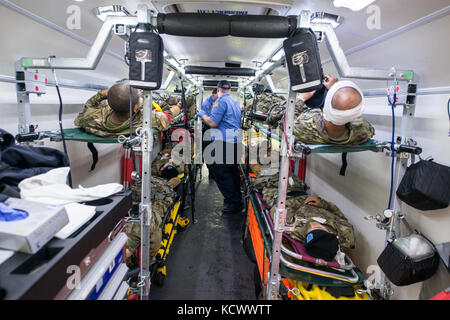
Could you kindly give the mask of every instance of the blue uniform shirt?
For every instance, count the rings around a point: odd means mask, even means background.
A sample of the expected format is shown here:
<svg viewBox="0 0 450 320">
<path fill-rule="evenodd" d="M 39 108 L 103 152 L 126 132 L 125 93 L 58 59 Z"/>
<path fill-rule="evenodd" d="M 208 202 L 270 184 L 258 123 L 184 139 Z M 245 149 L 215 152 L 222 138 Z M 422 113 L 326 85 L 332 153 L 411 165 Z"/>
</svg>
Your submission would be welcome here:
<svg viewBox="0 0 450 320">
<path fill-rule="evenodd" d="M 241 124 L 241 110 L 239 106 L 238 102 L 231 98 L 230 94 L 225 94 L 218 98 L 215 102 L 212 107 L 211 115 L 209 116 L 211 120 L 215 122 L 219 126 L 213 129 L 212 136 L 212 140 L 221 140 L 230 143 L 236 143 L 241 140 L 241 132 L 240 128 Z"/>
<path fill-rule="evenodd" d="M 213 100 L 212 96 L 210 96 L 204 101 L 201 107 L 201 109 L 205 111 L 207 116 L 210 117 L 212 109 L 212 107 L 215 101 Z"/>
</svg>

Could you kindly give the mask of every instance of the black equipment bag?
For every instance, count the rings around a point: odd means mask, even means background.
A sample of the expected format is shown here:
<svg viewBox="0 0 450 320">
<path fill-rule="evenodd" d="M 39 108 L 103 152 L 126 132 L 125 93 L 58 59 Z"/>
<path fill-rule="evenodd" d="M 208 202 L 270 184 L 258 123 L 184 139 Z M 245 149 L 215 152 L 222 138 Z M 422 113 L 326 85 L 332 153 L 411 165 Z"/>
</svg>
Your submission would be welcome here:
<svg viewBox="0 0 450 320">
<path fill-rule="evenodd" d="M 283 46 L 287 63 L 290 81 L 291 89 L 296 92 L 307 92 L 320 89 L 322 88 L 323 73 L 316 35 L 311 29 L 302 29 L 290 37 L 283 42 Z"/>
<path fill-rule="evenodd" d="M 390 281 L 398 286 L 404 286 L 423 281 L 433 276 L 437 269 L 439 264 L 439 256 L 431 242 L 430 242 L 421 235 L 416 233 L 406 237 L 397 239 L 389 243 L 378 258 L 377 263 Z M 422 250 L 417 250 L 411 249 L 412 237 L 417 243 L 421 242 Z M 424 251 L 422 247 L 428 245 L 429 249 Z"/>
<path fill-rule="evenodd" d="M 128 49 L 128 57 L 130 62 L 129 73 L 130 85 L 136 88 L 146 90 L 156 90 L 160 88 L 162 81 L 164 57 L 164 46 L 162 38 L 159 35 L 152 32 L 135 32 L 130 34 Z"/>
<path fill-rule="evenodd" d="M 420 160 L 420 161 L 408 167 L 396 192 L 398 198 L 407 204 L 415 208 L 422 210 L 431 210 L 440 209 L 448 207 L 450 199 L 450 167 L 436 163 L 431 160 Z"/>
</svg>

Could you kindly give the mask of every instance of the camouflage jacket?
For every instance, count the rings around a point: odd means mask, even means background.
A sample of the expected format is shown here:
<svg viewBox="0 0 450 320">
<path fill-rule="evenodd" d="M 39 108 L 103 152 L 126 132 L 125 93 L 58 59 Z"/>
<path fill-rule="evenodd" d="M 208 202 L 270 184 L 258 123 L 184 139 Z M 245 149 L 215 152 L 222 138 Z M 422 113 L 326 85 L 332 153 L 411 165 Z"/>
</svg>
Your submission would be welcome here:
<svg viewBox="0 0 450 320">
<path fill-rule="evenodd" d="M 285 108 L 286 102 L 286 98 L 280 95 L 267 93 L 263 93 L 259 95 L 258 95 L 256 99 L 257 99 L 256 103 L 255 110 L 261 112 L 268 114 L 271 109 L 277 106 L 284 106 Z M 247 106 L 251 108 L 253 104 L 253 100 L 252 100 L 250 105 Z"/>
<path fill-rule="evenodd" d="M 151 172 L 152 176 L 159 177 L 161 177 L 161 173 L 162 173 L 160 169 L 168 162 L 170 162 L 171 158 L 170 155 L 159 155 L 152 161 Z M 178 174 L 184 173 L 185 169 L 185 164 L 181 163 L 177 165 L 174 162 L 173 165 L 178 170 Z"/>
<path fill-rule="evenodd" d="M 280 120 L 282 119 L 283 115 L 285 112 L 287 104 L 281 104 L 273 107 L 269 112 L 266 121 L 270 126 L 275 127 L 280 126 L 282 129 L 282 124 L 280 124 Z M 296 102 L 295 107 L 295 112 L 294 119 L 307 109 L 307 107 L 304 103 L 304 102 L 300 100 Z"/>
<path fill-rule="evenodd" d="M 152 175 L 151 180 L 151 191 L 152 211 L 162 216 L 163 217 L 167 211 L 174 202 L 177 195 L 173 190 L 170 184 L 164 178 L 156 177 Z M 141 199 L 141 190 L 142 186 L 140 181 L 133 184 L 131 188 L 132 194 L 133 203 L 140 203 Z"/>
<path fill-rule="evenodd" d="M 187 95 L 185 98 L 187 108 L 188 118 L 189 120 L 193 118 L 197 112 L 196 99 L 197 98 L 193 95 Z"/>
<path fill-rule="evenodd" d="M 162 220 L 167 212 L 174 203 L 177 194 L 173 190 L 170 184 L 165 179 L 152 176 L 151 181 L 152 220 L 150 230 L 150 255 L 152 258 L 152 263 L 154 262 L 156 254 L 160 247 L 162 239 L 162 231 L 161 226 Z M 131 251 L 132 255 L 127 265 L 133 265 L 137 266 L 138 260 L 138 249 L 140 245 L 141 233 L 140 224 L 138 223 L 128 222 L 126 231 L 128 238 L 127 245 L 127 249 Z M 141 199 L 141 182 L 137 182 L 131 187 L 132 193 L 132 199 L 134 204 L 140 203 Z"/>
<path fill-rule="evenodd" d="M 374 136 L 375 130 L 368 121 L 361 117 L 358 118 L 351 122 L 346 124 L 347 129 L 342 136 L 335 138 L 329 136 L 325 127 L 322 110 L 317 108 L 318 109 L 310 109 L 303 112 L 295 118 L 293 133 L 295 137 L 295 140 L 307 144 L 326 144 L 355 145 L 364 143 Z M 299 105 L 304 105 L 304 101 L 297 101 Z"/>
<path fill-rule="evenodd" d="M 278 196 L 278 174 L 272 177 L 276 177 L 276 182 L 275 179 L 270 177 L 267 179 L 262 179 L 260 178 L 255 180 L 255 182 L 260 179 L 258 182 L 265 183 L 265 185 L 262 189 L 261 193 L 262 193 L 265 204 L 270 208 L 276 205 L 276 200 Z M 305 195 L 306 190 L 309 188 L 304 182 L 304 181 L 299 178 L 295 176 L 293 178 L 294 182 L 293 186 L 288 183 L 287 190 L 287 199 L 296 196 L 301 195 Z"/>
<path fill-rule="evenodd" d="M 286 232 L 289 236 L 304 243 L 310 224 L 313 221 L 318 222 L 327 227 L 329 231 L 337 235 L 341 249 L 344 250 L 353 249 L 355 246 L 355 239 L 353 227 L 336 205 L 321 199 L 319 206 L 314 206 L 304 203 L 304 202 L 308 196 L 306 195 L 301 196 L 287 197 L 286 202 L 286 221 L 290 223 L 294 222 L 294 217 L 300 220 L 295 227 L 294 232 Z M 272 207 L 271 212 L 272 219 L 273 218 L 275 207 Z"/>
<path fill-rule="evenodd" d="M 98 136 L 107 137 L 117 137 L 121 135 L 128 136 L 130 131 L 129 124 L 129 118 L 120 124 L 114 123 L 110 118 L 113 112 L 112 108 L 108 105 L 107 98 L 99 93 L 88 100 L 85 105 L 84 109 L 77 117 L 74 122 L 75 125 L 82 128 L 87 132 Z M 152 128 L 162 131 L 169 129 L 170 123 L 166 115 L 160 112 L 153 110 L 152 113 Z M 137 128 L 142 126 L 143 112 L 142 108 L 139 108 L 133 115 L 133 133 Z"/>
<path fill-rule="evenodd" d="M 129 136 L 129 130 L 130 124 L 129 119 L 120 124 L 117 124 L 111 121 L 110 116 L 112 115 L 113 111 L 109 105 L 108 106 L 107 98 L 99 93 L 98 93 L 87 101 L 82 112 L 77 117 L 74 122 L 75 125 L 82 128 L 87 132 L 98 136 L 107 137 L 117 137 L 121 135 Z M 134 131 L 137 127 L 142 126 L 142 109 L 140 108 L 133 114 L 133 125 Z"/>
</svg>

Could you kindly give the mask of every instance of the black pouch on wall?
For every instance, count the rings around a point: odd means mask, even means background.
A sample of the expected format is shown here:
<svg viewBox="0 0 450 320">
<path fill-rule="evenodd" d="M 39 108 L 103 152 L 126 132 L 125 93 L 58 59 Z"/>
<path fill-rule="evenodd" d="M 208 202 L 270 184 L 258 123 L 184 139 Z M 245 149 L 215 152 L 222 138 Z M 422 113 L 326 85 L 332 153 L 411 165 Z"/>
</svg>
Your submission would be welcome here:
<svg viewBox="0 0 450 320">
<path fill-rule="evenodd" d="M 323 73 L 317 41 L 316 37 L 313 31 L 309 29 L 302 29 L 290 37 L 283 42 L 283 46 L 287 63 L 291 87 L 291 90 L 298 92 L 307 92 L 320 89 L 322 89 Z"/>
<path fill-rule="evenodd" d="M 399 238 L 388 244 L 376 261 L 389 280 L 397 286 L 404 286 L 423 281 L 434 275 L 438 267 L 439 261 L 439 256 L 431 243 L 420 234 L 412 233 L 411 236 Z"/>
<path fill-rule="evenodd" d="M 431 160 L 420 160 L 420 161 L 408 167 L 405 174 L 402 179 L 396 192 L 398 198 L 407 204 L 415 208 L 422 210 L 431 210 L 440 209 L 448 207 L 450 199 L 450 167 L 436 163 Z"/>
<path fill-rule="evenodd" d="M 152 32 L 135 32 L 130 35 L 128 48 L 129 49 L 128 56 L 130 61 L 129 72 L 130 85 L 133 87 L 145 90 L 156 90 L 160 88 L 162 81 L 164 57 L 164 46 L 162 38 L 159 35 Z"/>
</svg>

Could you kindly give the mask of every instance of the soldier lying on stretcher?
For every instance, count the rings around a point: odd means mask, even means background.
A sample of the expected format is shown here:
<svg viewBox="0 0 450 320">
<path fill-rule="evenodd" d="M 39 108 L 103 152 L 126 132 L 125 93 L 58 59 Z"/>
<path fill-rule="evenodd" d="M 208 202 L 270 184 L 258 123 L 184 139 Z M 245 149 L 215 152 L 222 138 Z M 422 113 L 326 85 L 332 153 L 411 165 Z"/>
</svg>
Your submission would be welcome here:
<svg viewBox="0 0 450 320">
<path fill-rule="evenodd" d="M 156 254 L 160 247 L 162 239 L 162 234 L 161 223 L 166 213 L 173 204 L 176 197 L 176 193 L 167 181 L 162 178 L 152 176 L 151 181 L 152 216 L 150 230 L 150 253 L 151 263 L 156 262 Z M 126 225 L 126 233 L 128 237 L 125 249 L 125 261 L 130 268 L 138 266 L 139 260 L 139 252 L 141 233 L 140 221 L 129 221 Z M 133 204 L 134 208 L 136 211 L 141 200 L 141 183 L 137 182 L 131 187 Z"/>
<path fill-rule="evenodd" d="M 297 219 L 297 223 L 293 232 L 286 232 L 290 237 L 303 243 L 308 254 L 314 257 L 329 261 L 333 260 L 337 254 L 338 250 L 347 251 L 355 247 L 355 238 L 353 228 L 339 208 L 334 204 L 314 195 L 306 195 L 307 187 L 304 181 L 293 175 L 292 179 L 293 183 L 288 183 L 286 195 L 285 207 L 287 211 L 286 221 L 290 223 Z M 270 208 L 270 212 L 273 219 L 278 193 L 278 184 L 279 174 L 274 174 L 270 176 L 262 175 L 253 181 L 253 187 L 262 194 L 264 203 Z"/>
<path fill-rule="evenodd" d="M 307 109 L 295 118 L 294 125 L 294 132 L 295 140 L 307 144 L 361 144 L 368 141 L 376 133 L 371 124 L 361 117 L 365 107 L 365 103 L 362 91 L 356 84 L 351 81 L 340 81 L 331 75 L 327 75 L 324 85 L 328 89 L 323 108 Z M 315 91 L 297 94 L 297 106 L 305 110 L 305 102 L 314 96 Z"/>
<path fill-rule="evenodd" d="M 102 90 L 92 97 L 87 101 L 82 112 L 80 112 L 74 122 L 75 125 L 82 128 L 87 132 L 98 136 L 107 137 L 118 137 L 122 135 L 128 136 L 130 131 L 130 87 L 127 80 L 122 80 L 108 89 Z M 142 106 L 142 99 L 140 90 L 133 88 L 131 92 L 132 118 L 133 132 L 137 128 L 142 126 L 142 119 L 143 115 Z M 159 130 L 163 130 L 168 129 L 169 120 L 166 115 L 160 112 L 156 113 L 153 111 L 152 127 Z"/>
<path fill-rule="evenodd" d="M 326 75 L 324 85 L 327 90 L 318 92 L 325 96 L 319 97 L 315 96 L 316 91 L 297 94 L 297 100 L 295 105 L 294 128 L 293 133 L 295 137 L 295 141 L 307 144 L 336 144 L 343 145 L 350 144 L 352 145 L 365 143 L 374 136 L 375 131 L 371 124 L 361 117 L 364 110 L 365 104 L 363 94 L 359 87 L 351 81 L 340 81 L 331 75 Z M 282 117 L 285 111 L 285 107 L 281 106 L 271 111 L 266 122 L 273 127 L 277 125 L 281 131 L 283 127 Z M 310 108 L 307 105 L 311 99 L 318 100 L 323 101 L 320 107 Z"/>
<path fill-rule="evenodd" d="M 288 192 L 285 204 L 287 212 L 286 221 L 293 222 L 295 218 L 298 220 L 296 225 L 294 231 L 290 232 L 285 231 L 290 237 L 303 243 L 308 254 L 314 257 L 329 261 L 333 260 L 337 254 L 338 250 L 347 251 L 355 247 L 355 240 L 353 228 L 339 208 L 334 204 L 314 195 L 289 195 Z M 270 213 L 273 219 L 275 209 L 274 199 L 278 193 L 278 188 L 266 188 L 262 191 L 264 202 L 273 204 Z"/>
</svg>

